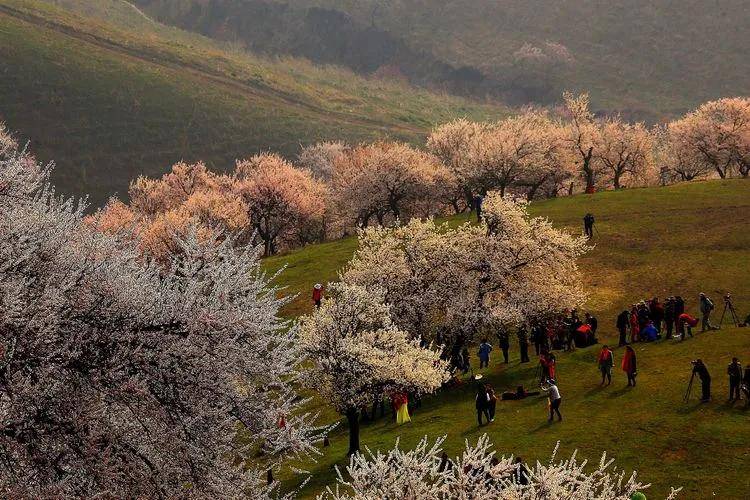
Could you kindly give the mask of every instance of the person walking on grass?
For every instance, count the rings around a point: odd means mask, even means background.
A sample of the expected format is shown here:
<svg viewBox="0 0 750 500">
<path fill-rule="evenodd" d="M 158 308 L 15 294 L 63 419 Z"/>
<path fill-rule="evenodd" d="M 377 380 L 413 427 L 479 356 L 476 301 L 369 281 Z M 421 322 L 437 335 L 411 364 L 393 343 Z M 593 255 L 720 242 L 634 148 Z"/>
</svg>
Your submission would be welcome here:
<svg viewBox="0 0 750 500">
<path fill-rule="evenodd" d="M 627 330 L 629 322 L 629 318 L 630 314 L 628 310 L 624 310 L 617 316 L 616 323 L 616 327 L 619 333 L 619 346 L 621 347 L 627 344 Z"/>
<path fill-rule="evenodd" d="M 701 332 L 705 332 L 707 330 L 713 330 L 718 329 L 710 323 L 710 315 L 714 308 L 714 304 L 709 297 L 707 297 L 702 291 L 699 295 L 700 307 L 700 311 L 702 316 L 701 321 L 702 327 Z"/>
<path fill-rule="evenodd" d="M 560 412 L 561 400 L 561 396 L 555 380 L 553 379 L 548 381 L 548 386 L 542 386 L 542 390 L 548 393 L 549 405 L 549 417 L 548 421 L 552 423 L 554 415 L 556 413 L 558 417 L 558 421 L 562 421 L 562 416 Z"/>
<path fill-rule="evenodd" d="M 478 350 L 478 356 L 480 360 L 480 369 L 489 366 L 490 354 L 492 350 L 492 346 L 485 337 L 481 343 Z"/>
<path fill-rule="evenodd" d="M 602 377 L 601 386 L 605 386 L 605 378 L 606 380 L 606 386 L 610 385 L 612 381 L 612 370 L 614 363 L 614 355 L 607 345 L 603 345 L 598 357 L 598 364 Z"/>
<path fill-rule="evenodd" d="M 729 377 L 729 401 L 731 402 L 741 399 L 740 388 L 742 382 L 743 372 L 742 366 L 737 357 L 734 357 L 726 370 Z"/>
<path fill-rule="evenodd" d="M 636 387 L 637 363 L 636 354 L 632 346 L 626 346 L 626 347 L 621 366 L 623 371 L 626 373 L 628 380 L 628 386 Z"/>
<path fill-rule="evenodd" d="M 482 420 L 483 415 L 488 423 L 490 422 L 489 406 L 490 400 L 489 395 L 487 391 L 485 386 L 481 384 L 477 384 L 477 391 L 475 399 L 475 406 L 476 408 L 478 425 L 481 426 L 483 425 Z"/>
</svg>

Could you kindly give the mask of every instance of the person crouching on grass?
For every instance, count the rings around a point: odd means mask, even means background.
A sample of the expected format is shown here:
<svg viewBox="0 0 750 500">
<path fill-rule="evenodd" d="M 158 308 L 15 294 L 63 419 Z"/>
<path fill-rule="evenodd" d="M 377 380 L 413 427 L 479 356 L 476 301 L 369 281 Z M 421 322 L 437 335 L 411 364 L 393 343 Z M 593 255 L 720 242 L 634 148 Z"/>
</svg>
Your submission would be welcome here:
<svg viewBox="0 0 750 500">
<path fill-rule="evenodd" d="M 541 389 L 548 393 L 549 403 L 549 417 L 548 421 L 552 423 L 555 412 L 558 417 L 558 421 L 562 421 L 562 416 L 560 412 L 561 396 L 558 388 L 554 379 L 548 381 L 549 386 L 542 386 Z"/>
</svg>

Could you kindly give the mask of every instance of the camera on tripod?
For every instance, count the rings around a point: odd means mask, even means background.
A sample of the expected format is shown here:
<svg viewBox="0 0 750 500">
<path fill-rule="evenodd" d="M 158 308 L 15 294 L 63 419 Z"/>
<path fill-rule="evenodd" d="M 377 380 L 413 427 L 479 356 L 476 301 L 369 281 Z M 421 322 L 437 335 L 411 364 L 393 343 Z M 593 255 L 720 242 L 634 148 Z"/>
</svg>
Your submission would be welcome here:
<svg viewBox="0 0 750 500">
<path fill-rule="evenodd" d="M 724 308 L 720 318 L 719 324 L 719 328 L 721 328 L 725 316 L 728 310 L 729 311 L 732 323 L 735 327 L 741 327 L 746 326 L 745 323 L 741 322 L 737 314 L 733 305 L 732 300 L 731 293 L 727 292 L 724 296 Z"/>
</svg>

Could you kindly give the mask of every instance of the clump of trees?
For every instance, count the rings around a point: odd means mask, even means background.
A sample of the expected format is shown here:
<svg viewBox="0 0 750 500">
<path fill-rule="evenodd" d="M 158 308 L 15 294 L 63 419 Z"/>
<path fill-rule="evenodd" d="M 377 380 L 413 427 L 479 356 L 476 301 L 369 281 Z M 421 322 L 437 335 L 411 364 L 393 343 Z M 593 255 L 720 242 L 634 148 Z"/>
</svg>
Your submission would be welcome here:
<svg viewBox="0 0 750 500">
<path fill-rule="evenodd" d="M 304 356 L 292 330 L 277 317 L 281 301 L 265 276 L 253 249 L 237 249 L 233 238 L 215 239 L 193 223 L 172 240 L 181 257 L 158 266 L 143 258 L 135 240 L 98 231 L 84 222 L 84 204 L 57 196 L 49 184 L 50 170 L 11 146 L 0 152 L 0 378 L 0 492 L 7 498 L 86 498 L 98 496 L 132 498 L 270 497 L 264 472 L 288 457 L 314 453 L 323 432 L 302 409 L 305 402 L 296 389 Z M 151 189 L 135 190 L 134 207 L 171 202 L 177 196 L 183 206 L 208 182 L 219 182 L 199 166 L 184 166 Z M 170 196 L 153 196 L 157 189 L 166 191 Z M 0 130 L 0 144 L 11 144 Z"/>
<path fill-rule="evenodd" d="M 484 200 L 483 219 L 479 225 L 464 224 L 453 230 L 432 220 L 414 220 L 395 228 L 371 228 L 360 233 L 359 249 L 342 273 L 342 281 L 371 289 L 384 290 L 386 302 L 392 306 L 395 323 L 414 337 L 450 345 L 458 338 L 469 341 L 491 326 L 501 324 L 512 326 L 578 306 L 585 301 L 576 260 L 588 249 L 583 238 L 576 238 L 552 227 L 546 219 L 529 216 L 525 202 L 492 192 Z"/>
</svg>

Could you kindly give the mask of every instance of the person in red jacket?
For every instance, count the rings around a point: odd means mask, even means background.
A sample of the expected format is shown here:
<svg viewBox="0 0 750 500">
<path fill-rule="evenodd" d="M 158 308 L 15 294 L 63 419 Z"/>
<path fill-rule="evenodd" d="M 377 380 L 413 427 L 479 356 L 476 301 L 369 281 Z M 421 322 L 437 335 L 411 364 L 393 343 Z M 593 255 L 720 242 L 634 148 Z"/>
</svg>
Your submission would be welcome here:
<svg viewBox="0 0 750 500">
<path fill-rule="evenodd" d="M 693 337 L 692 331 L 692 327 L 696 327 L 699 321 L 700 320 L 686 313 L 682 313 L 678 318 L 677 325 L 677 329 L 680 334 L 680 340 L 685 340 L 685 329 L 690 336 Z"/>
<path fill-rule="evenodd" d="M 322 284 L 318 283 L 314 285 L 313 290 L 312 299 L 314 304 L 316 308 L 320 308 L 322 300 L 323 288 Z"/>
<path fill-rule="evenodd" d="M 628 379 L 628 386 L 631 386 L 635 387 L 636 383 L 637 368 L 636 365 L 636 356 L 635 352 L 631 346 L 627 346 L 622 360 L 621 366 L 623 371 L 625 371 Z"/>
</svg>

